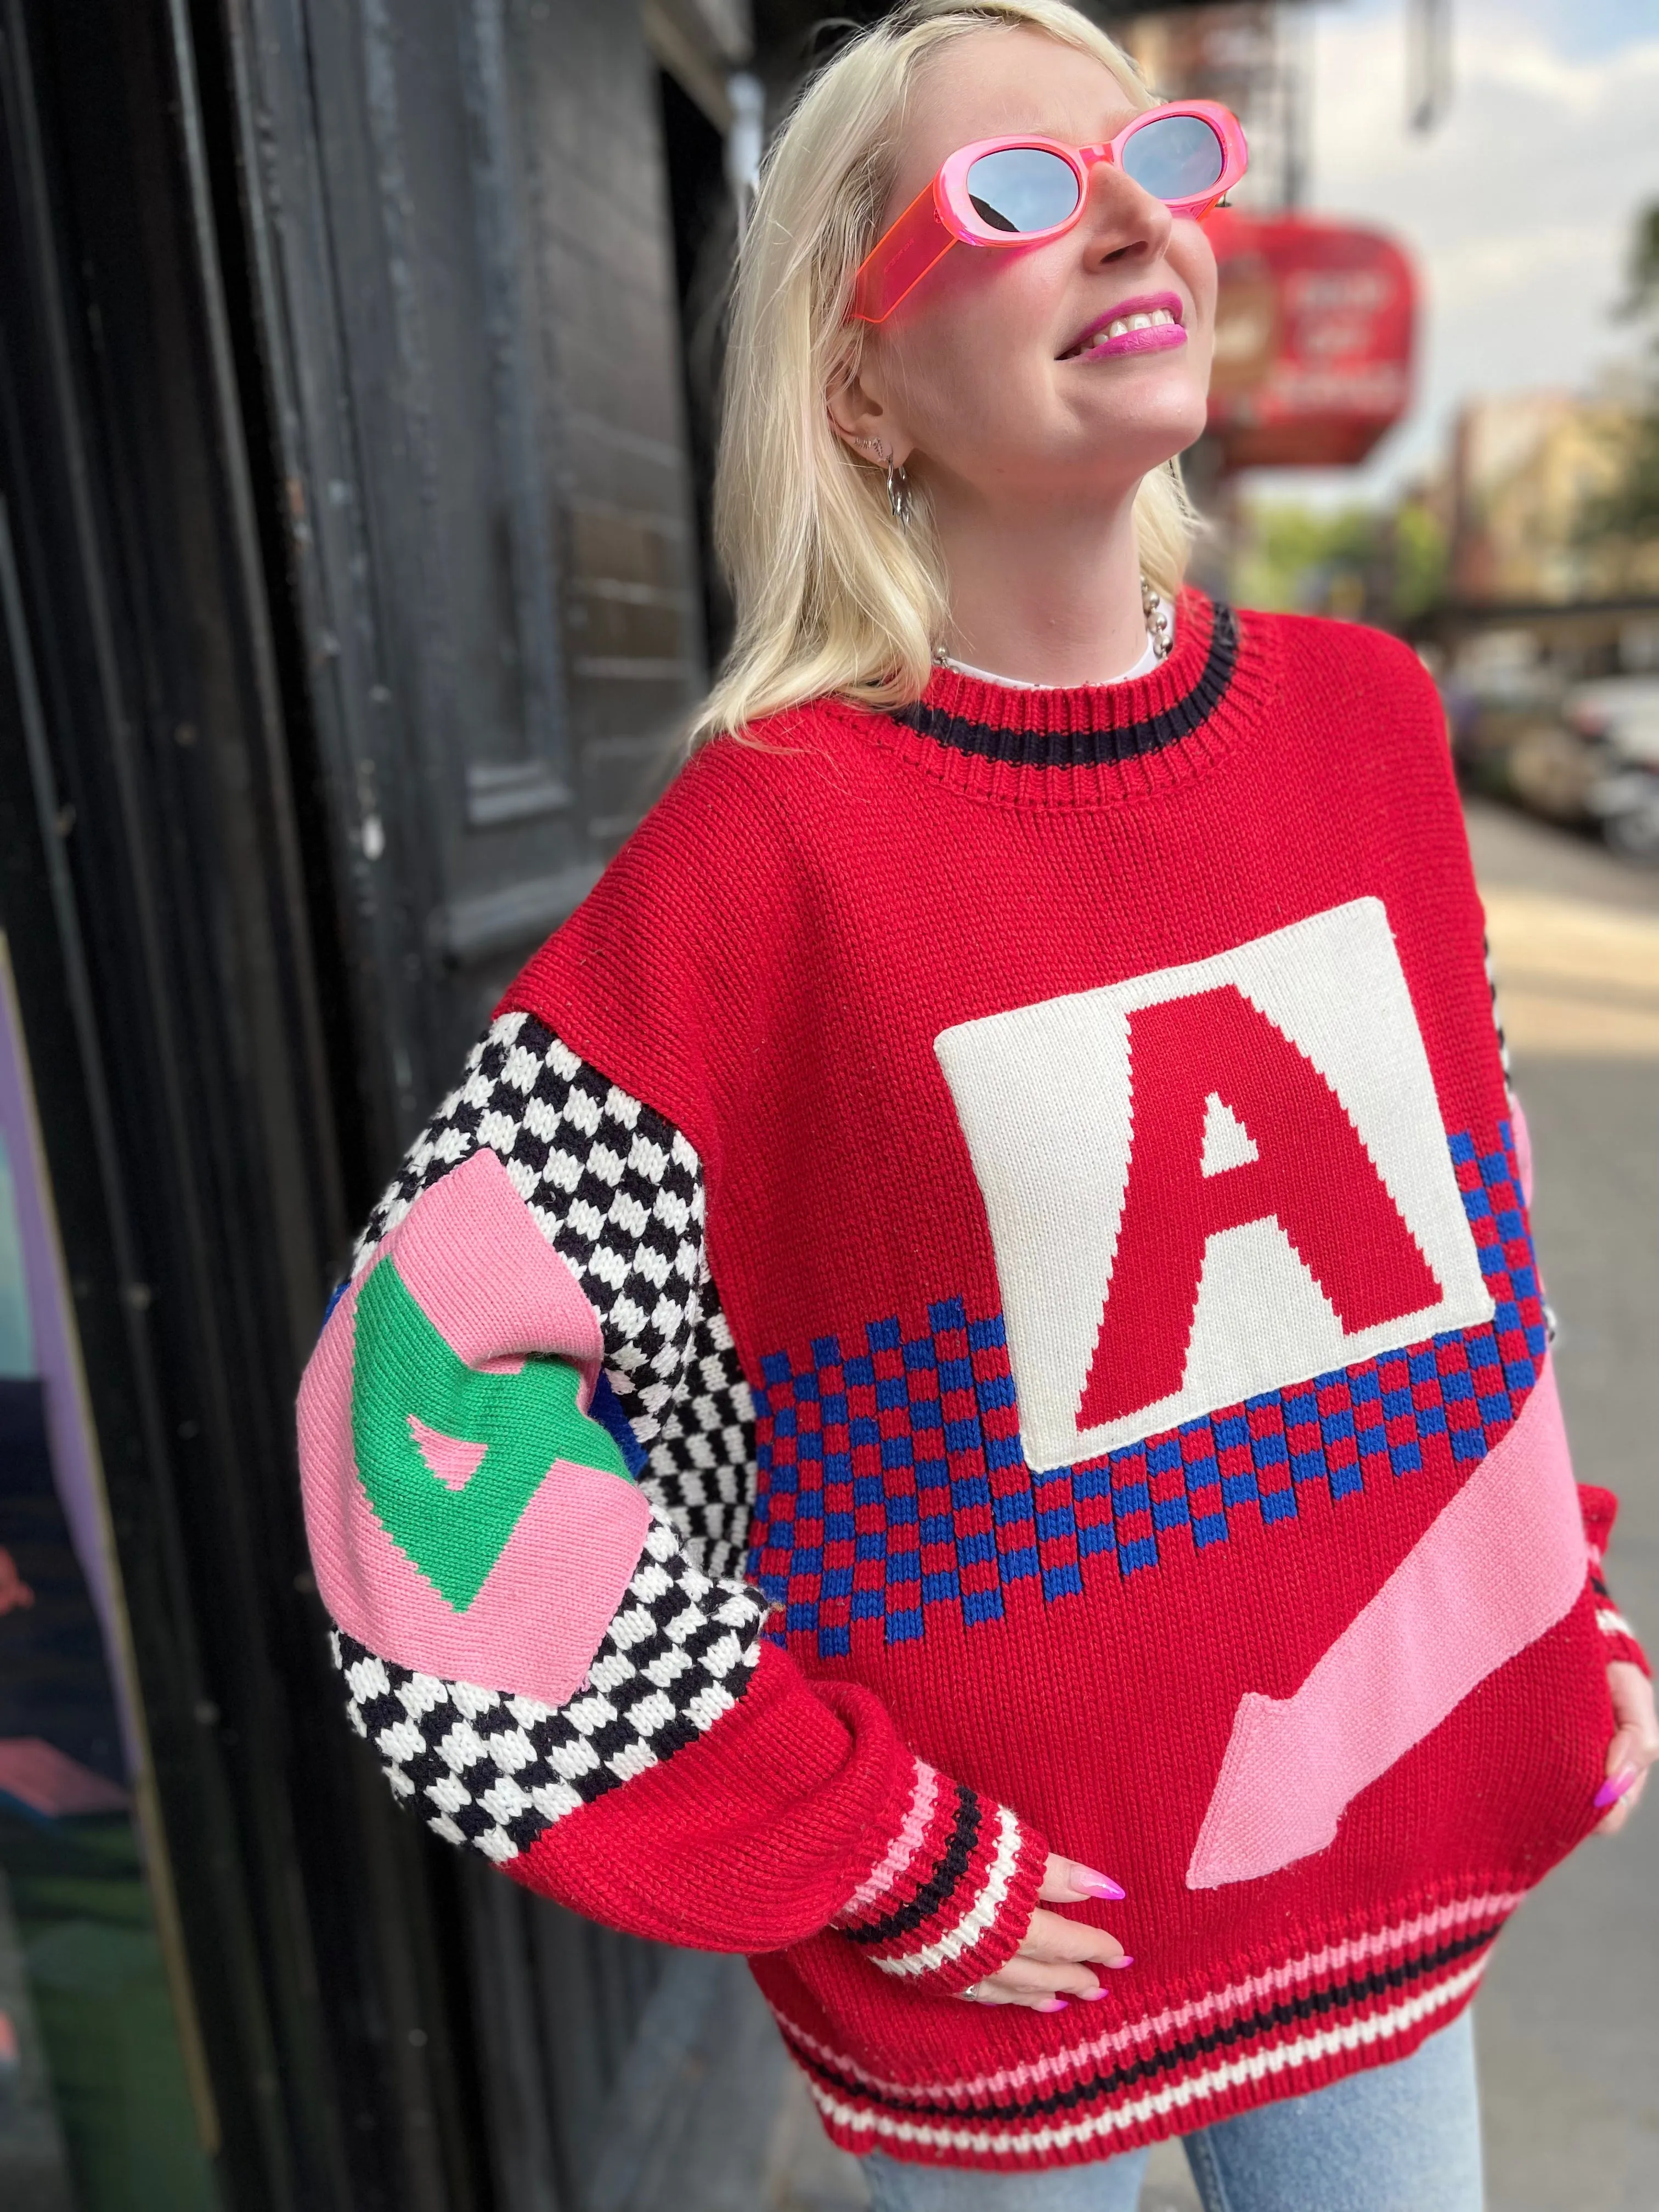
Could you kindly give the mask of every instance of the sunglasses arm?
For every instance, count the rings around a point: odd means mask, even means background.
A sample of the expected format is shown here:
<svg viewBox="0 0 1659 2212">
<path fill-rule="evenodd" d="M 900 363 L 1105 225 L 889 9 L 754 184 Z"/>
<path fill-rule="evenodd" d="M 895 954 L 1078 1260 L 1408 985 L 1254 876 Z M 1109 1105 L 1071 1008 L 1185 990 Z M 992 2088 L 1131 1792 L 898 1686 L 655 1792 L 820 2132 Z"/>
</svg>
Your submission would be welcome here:
<svg viewBox="0 0 1659 2212">
<path fill-rule="evenodd" d="M 859 270 L 849 318 L 877 325 L 884 321 L 957 240 L 955 232 L 945 223 L 938 207 L 936 182 L 930 182 L 883 235 Z"/>
</svg>

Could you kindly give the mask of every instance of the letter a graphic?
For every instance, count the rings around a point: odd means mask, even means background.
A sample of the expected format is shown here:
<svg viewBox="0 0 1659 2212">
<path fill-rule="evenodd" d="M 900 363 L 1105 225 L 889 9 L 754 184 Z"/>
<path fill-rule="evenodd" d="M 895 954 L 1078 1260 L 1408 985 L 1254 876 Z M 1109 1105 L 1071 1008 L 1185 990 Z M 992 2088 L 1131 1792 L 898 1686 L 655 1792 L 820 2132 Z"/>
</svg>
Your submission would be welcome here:
<svg viewBox="0 0 1659 2212">
<path fill-rule="evenodd" d="M 1104 1425 L 1181 1390 L 1210 1237 L 1267 1218 L 1277 1221 L 1349 1334 L 1438 1305 L 1443 1291 L 1336 1093 L 1301 1050 L 1232 984 L 1132 1011 L 1129 1016 L 1132 1140 L 1122 1214 L 1104 1309 L 1076 1421 L 1082 1429 Z M 1203 1173 L 1207 1100 L 1213 1092 L 1243 1121 L 1257 1157 L 1207 1176 Z"/>
</svg>

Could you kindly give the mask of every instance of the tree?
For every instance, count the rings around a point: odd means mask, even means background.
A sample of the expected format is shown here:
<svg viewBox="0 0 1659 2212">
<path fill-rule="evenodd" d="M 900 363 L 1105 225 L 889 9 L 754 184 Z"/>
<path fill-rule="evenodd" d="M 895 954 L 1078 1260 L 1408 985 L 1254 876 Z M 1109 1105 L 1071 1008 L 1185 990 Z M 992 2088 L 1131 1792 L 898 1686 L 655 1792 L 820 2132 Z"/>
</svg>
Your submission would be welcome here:
<svg viewBox="0 0 1659 2212">
<path fill-rule="evenodd" d="M 1637 216 L 1627 270 L 1630 289 L 1618 313 L 1623 319 L 1644 319 L 1659 312 L 1659 203 L 1654 203 Z"/>
<path fill-rule="evenodd" d="M 1641 211 L 1635 222 L 1627 267 L 1628 292 L 1618 312 L 1620 319 L 1656 325 L 1650 343 L 1654 374 L 1649 404 L 1636 422 L 1628 445 L 1621 456 L 1619 479 L 1608 490 L 1586 500 L 1580 520 L 1579 538 L 1588 544 L 1612 543 L 1633 546 L 1659 538 L 1659 202 Z"/>
<path fill-rule="evenodd" d="M 1331 511 L 1294 502 L 1263 502 L 1249 508 L 1233 588 L 1243 603 L 1265 608 L 1330 614 L 1389 625 L 1409 621 L 1437 603 L 1444 591 L 1449 560 L 1445 533 L 1422 495 L 1408 493 L 1392 514 L 1356 503 Z"/>
</svg>

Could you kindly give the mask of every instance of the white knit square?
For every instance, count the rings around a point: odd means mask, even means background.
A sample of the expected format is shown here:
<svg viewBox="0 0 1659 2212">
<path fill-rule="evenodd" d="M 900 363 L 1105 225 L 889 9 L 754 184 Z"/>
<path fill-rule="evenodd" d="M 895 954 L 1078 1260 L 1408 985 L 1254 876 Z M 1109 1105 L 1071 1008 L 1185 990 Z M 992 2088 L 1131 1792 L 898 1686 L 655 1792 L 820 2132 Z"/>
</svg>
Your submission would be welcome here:
<svg viewBox="0 0 1659 2212">
<path fill-rule="evenodd" d="M 1456 1182 L 1431 1071 L 1383 905 L 1367 896 L 1205 959 L 946 1029 L 934 1042 L 983 1195 L 999 1274 L 1024 1457 L 1037 1471 L 1074 1464 L 1243 1400 L 1446 1331 L 1489 1321 L 1493 1310 Z M 1149 1127 L 1160 1102 L 1132 1097 L 1131 1018 L 1138 1011 L 1204 995 L 1229 1003 L 1264 1036 L 1263 1066 L 1279 1066 L 1287 1039 L 1299 1064 L 1330 1088 L 1359 1141 L 1353 1173 L 1377 1178 L 1423 1263 L 1425 1294 L 1411 1309 L 1350 1329 L 1274 1212 L 1237 1222 L 1206 1238 L 1179 1388 L 1099 1422 L 1081 1419 L 1111 1299 L 1134 1295 L 1114 1273 L 1130 1183 L 1137 1119 Z M 1223 1177 L 1261 1160 L 1257 1136 L 1218 1077 L 1194 1146 L 1188 1178 Z M 1273 1170 L 1293 1180 L 1304 1164 L 1275 1157 Z M 1285 1090 L 1294 1113 L 1300 1073 Z"/>
</svg>

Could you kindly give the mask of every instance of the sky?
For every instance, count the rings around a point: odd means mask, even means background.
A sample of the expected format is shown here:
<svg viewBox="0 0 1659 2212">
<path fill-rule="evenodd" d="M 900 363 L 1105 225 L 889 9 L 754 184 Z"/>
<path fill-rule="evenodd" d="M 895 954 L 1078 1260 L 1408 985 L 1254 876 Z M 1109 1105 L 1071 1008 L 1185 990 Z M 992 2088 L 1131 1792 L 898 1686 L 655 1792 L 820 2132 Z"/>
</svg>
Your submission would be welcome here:
<svg viewBox="0 0 1659 2212">
<path fill-rule="evenodd" d="M 1254 494 L 1327 500 L 1382 498 L 1443 453 L 1457 405 L 1474 393 L 1591 382 L 1599 365 L 1636 355 L 1636 335 L 1613 319 L 1635 213 L 1659 196 L 1659 0 L 1454 0 L 1454 82 L 1450 109 L 1429 137 L 1407 130 L 1405 0 L 1318 0 L 1310 25 L 1312 99 L 1310 210 L 1352 216 L 1391 232 L 1414 253 L 1423 286 L 1416 409 L 1359 471 L 1259 472 L 1248 481 Z"/>
</svg>

